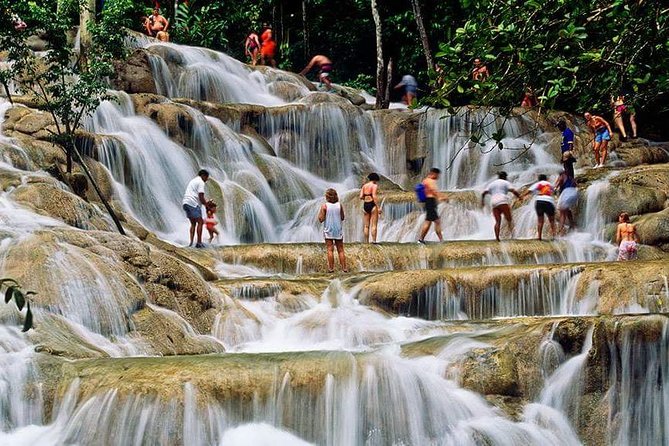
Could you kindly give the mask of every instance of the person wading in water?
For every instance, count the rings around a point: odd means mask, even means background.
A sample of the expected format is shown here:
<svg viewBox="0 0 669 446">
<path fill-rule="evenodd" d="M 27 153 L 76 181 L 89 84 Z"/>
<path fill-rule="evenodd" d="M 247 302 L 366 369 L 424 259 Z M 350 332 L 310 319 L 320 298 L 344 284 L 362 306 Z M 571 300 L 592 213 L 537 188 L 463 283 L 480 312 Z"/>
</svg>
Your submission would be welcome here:
<svg viewBox="0 0 669 446">
<path fill-rule="evenodd" d="M 190 237 L 189 248 L 193 243 L 195 234 L 197 231 L 197 239 L 196 248 L 204 248 L 202 242 L 203 222 L 201 205 L 207 205 L 208 202 L 205 197 L 205 184 L 209 178 L 209 172 L 203 169 L 199 171 L 197 176 L 189 182 L 186 188 L 182 202 L 182 206 L 190 223 Z"/>
<path fill-rule="evenodd" d="M 378 198 L 378 182 L 380 179 L 379 175 L 375 173 L 370 173 L 367 178 L 369 181 L 362 186 L 359 197 L 363 202 L 364 239 L 365 243 L 369 243 L 370 231 L 371 230 L 372 243 L 376 243 L 377 239 L 377 233 L 378 219 L 381 212 L 381 207 Z"/>
<path fill-rule="evenodd" d="M 326 245 L 327 253 L 328 273 L 334 273 L 334 248 L 336 247 L 342 272 L 348 272 L 346 260 L 344 252 L 343 235 L 343 227 L 342 223 L 345 218 L 344 211 L 339 200 L 336 190 L 331 188 L 326 190 L 325 196 L 326 202 L 322 204 L 318 216 L 319 222 L 324 223 L 324 236 Z"/>
<path fill-rule="evenodd" d="M 315 55 L 308 64 L 299 74 L 301 75 L 305 75 L 314 67 L 319 67 L 319 72 L 318 77 L 320 82 L 324 83 L 329 90 L 331 90 L 332 86 L 330 78 L 330 73 L 333 68 L 333 64 L 331 60 L 327 57 L 323 55 Z"/>
<path fill-rule="evenodd" d="M 447 197 L 441 195 L 438 190 L 437 180 L 438 180 L 441 171 L 437 168 L 432 168 L 425 179 L 421 183 L 424 189 L 425 197 L 425 222 L 423 223 L 418 241 L 420 243 L 425 243 L 425 238 L 433 222 L 434 224 L 435 232 L 440 242 L 443 242 L 443 239 L 438 211 L 438 201 L 448 201 Z"/>
<path fill-rule="evenodd" d="M 498 179 L 490 183 L 486 189 L 482 194 L 481 201 L 481 206 L 483 207 L 486 194 L 491 194 L 491 202 L 492 212 L 495 219 L 495 224 L 494 228 L 496 240 L 500 242 L 501 217 L 504 216 L 510 229 L 511 237 L 513 239 L 513 228 L 514 230 L 511 208 L 508 193 L 510 192 L 520 199 L 520 195 L 507 180 L 507 173 L 503 171 L 498 173 Z"/>
</svg>

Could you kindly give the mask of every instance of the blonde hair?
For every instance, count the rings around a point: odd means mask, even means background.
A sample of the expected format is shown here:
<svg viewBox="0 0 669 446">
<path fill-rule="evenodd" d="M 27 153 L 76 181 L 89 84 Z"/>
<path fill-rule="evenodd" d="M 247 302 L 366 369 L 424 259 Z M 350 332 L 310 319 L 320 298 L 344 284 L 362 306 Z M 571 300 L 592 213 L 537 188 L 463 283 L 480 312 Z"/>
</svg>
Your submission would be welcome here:
<svg viewBox="0 0 669 446">
<path fill-rule="evenodd" d="M 330 188 L 326 190 L 325 194 L 325 198 L 327 202 L 332 203 L 337 203 L 339 200 L 338 195 L 335 189 L 331 188 Z"/>
</svg>

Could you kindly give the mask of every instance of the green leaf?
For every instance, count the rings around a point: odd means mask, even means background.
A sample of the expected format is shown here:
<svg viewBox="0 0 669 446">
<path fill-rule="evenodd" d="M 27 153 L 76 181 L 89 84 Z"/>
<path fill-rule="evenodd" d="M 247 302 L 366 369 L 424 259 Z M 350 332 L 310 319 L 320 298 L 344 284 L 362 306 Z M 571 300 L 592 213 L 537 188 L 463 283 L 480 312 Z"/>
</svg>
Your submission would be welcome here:
<svg viewBox="0 0 669 446">
<path fill-rule="evenodd" d="M 32 328 L 34 327 L 33 320 L 33 314 L 30 307 L 29 303 L 27 303 L 27 309 L 26 316 L 24 322 L 23 329 L 22 327 L 22 332 L 26 332 Z"/>
<path fill-rule="evenodd" d="M 21 292 L 19 288 L 14 288 L 13 295 L 16 304 L 20 312 L 22 310 L 25 304 L 25 297 L 23 293 Z"/>
<path fill-rule="evenodd" d="M 462 85 L 458 84 L 456 90 L 457 88 L 457 92 L 461 94 L 464 93 L 464 89 Z"/>
</svg>

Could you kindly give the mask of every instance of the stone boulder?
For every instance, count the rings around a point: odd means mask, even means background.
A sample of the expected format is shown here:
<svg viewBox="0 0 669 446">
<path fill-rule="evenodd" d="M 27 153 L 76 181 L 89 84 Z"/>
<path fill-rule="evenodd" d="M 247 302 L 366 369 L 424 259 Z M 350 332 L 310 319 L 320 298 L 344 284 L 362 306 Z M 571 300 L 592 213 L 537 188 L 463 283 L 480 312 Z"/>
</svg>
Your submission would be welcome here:
<svg viewBox="0 0 669 446">
<path fill-rule="evenodd" d="M 145 49 L 140 48 L 134 50 L 130 56 L 124 61 L 115 61 L 114 64 L 116 75 L 112 81 L 112 85 L 115 89 L 125 91 L 128 93 L 157 93 L 156 87 L 150 63 L 148 59 L 148 55 Z"/>
</svg>

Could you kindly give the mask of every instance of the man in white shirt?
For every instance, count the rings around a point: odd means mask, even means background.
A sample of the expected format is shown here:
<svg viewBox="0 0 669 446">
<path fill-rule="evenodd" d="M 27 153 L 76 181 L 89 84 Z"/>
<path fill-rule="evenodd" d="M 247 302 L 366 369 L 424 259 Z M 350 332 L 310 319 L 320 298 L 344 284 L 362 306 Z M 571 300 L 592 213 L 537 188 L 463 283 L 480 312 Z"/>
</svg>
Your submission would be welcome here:
<svg viewBox="0 0 669 446">
<path fill-rule="evenodd" d="M 508 195 L 509 192 L 513 193 L 516 197 L 520 198 L 520 195 L 507 180 L 507 173 L 503 171 L 498 173 L 498 179 L 490 183 L 487 188 L 483 193 L 481 199 L 481 205 L 484 206 L 486 194 L 491 194 L 491 204 L 493 215 L 495 219 L 495 226 L 494 228 L 496 240 L 500 241 L 501 218 L 504 216 L 509 226 L 512 239 L 514 226 L 513 225 L 512 212 Z"/>
<path fill-rule="evenodd" d="M 197 231 L 197 239 L 196 248 L 203 248 L 202 239 L 203 225 L 202 210 L 201 205 L 206 205 L 207 201 L 205 197 L 205 184 L 209 177 L 209 172 L 203 169 L 198 172 L 198 176 L 189 182 L 186 188 L 182 202 L 182 206 L 191 224 L 190 229 L 190 240 L 189 247 L 192 246 L 196 229 Z"/>
</svg>

